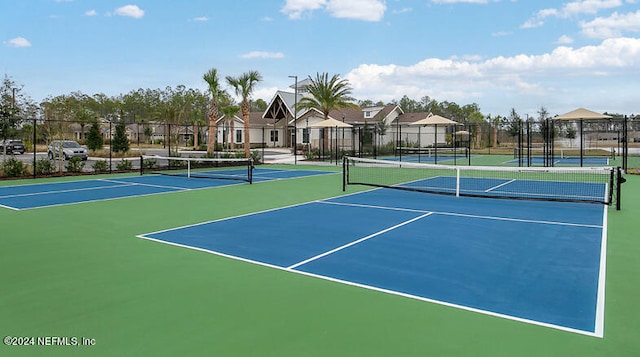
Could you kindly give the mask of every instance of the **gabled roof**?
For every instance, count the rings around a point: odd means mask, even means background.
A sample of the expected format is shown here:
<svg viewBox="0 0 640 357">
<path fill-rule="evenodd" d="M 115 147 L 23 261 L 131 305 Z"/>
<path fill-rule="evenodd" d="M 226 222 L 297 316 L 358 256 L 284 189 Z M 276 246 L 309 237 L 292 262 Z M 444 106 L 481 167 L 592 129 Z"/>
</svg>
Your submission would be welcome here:
<svg viewBox="0 0 640 357">
<path fill-rule="evenodd" d="M 396 105 L 390 104 L 383 107 L 359 108 L 344 108 L 331 111 L 329 116 L 337 120 L 343 120 L 343 116 L 346 123 L 357 125 L 357 124 L 372 123 L 383 120 L 389 116 L 394 111 L 398 111 L 398 115 L 402 115 L 402 110 Z M 379 111 L 373 117 L 365 118 L 364 114 L 369 108 L 372 111 Z"/>
<path fill-rule="evenodd" d="M 404 113 L 397 118 L 397 122 L 393 124 L 407 124 L 415 122 L 419 120 L 427 118 L 429 114 L 429 112 L 411 112 L 407 113 Z"/>
<path fill-rule="evenodd" d="M 269 103 L 262 117 L 265 118 L 277 119 L 277 120 L 289 117 L 294 117 L 293 111 L 296 101 L 296 97 L 294 93 L 287 92 L 278 90 L 272 99 Z M 300 94 L 298 94 L 298 102 L 303 96 Z M 302 111 L 298 111 L 298 118 L 302 113 Z"/>
<path fill-rule="evenodd" d="M 238 115 L 234 115 L 233 119 L 234 121 L 235 122 L 244 123 L 244 121 L 242 117 Z M 225 120 L 225 115 L 221 115 L 216 121 L 217 124 L 215 125 L 219 125 L 219 123 L 223 123 Z"/>
<path fill-rule="evenodd" d="M 389 104 L 382 108 L 382 110 L 375 115 L 373 119 L 377 121 L 386 118 L 392 111 L 397 110 L 401 116 L 404 112 L 399 106 L 391 104 Z"/>
</svg>

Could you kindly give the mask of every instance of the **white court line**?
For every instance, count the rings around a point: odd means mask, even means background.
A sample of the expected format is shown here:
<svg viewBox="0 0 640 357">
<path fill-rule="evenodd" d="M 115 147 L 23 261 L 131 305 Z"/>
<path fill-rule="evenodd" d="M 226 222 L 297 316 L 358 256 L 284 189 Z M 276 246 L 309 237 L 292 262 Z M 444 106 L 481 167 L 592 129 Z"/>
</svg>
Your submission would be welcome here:
<svg viewBox="0 0 640 357">
<path fill-rule="evenodd" d="M 415 209 L 410 209 L 394 207 L 379 206 L 375 205 L 357 204 L 334 202 L 318 201 L 318 203 L 336 205 L 348 206 L 366 208 L 372 208 L 396 211 L 404 211 L 420 213 L 431 213 L 439 215 L 453 216 L 483 219 L 503 221 L 508 221 L 525 223 L 542 224 L 579 227 L 592 228 L 604 228 L 599 225 L 584 224 L 567 222 L 552 221 L 523 219 L 494 216 L 489 216 L 469 214 L 450 212 L 430 211 Z"/>
<path fill-rule="evenodd" d="M 300 262 L 292 265 L 285 269 L 294 269 L 300 266 L 313 261 L 347 248 L 365 241 L 408 224 L 433 214 L 430 212 L 414 218 L 400 223 L 388 228 L 359 239 L 351 242 L 344 245 L 320 254 Z"/>
<path fill-rule="evenodd" d="M 604 337 L 604 328 L 605 306 L 606 259 L 607 246 L 608 216 L 608 206 L 604 206 L 603 219 L 603 224 L 601 244 L 600 265 L 597 296 L 595 331 L 595 336 L 602 338 Z"/>
<path fill-rule="evenodd" d="M 0 204 L 0 207 L 3 208 L 4 208 L 16 211 L 20 211 L 20 209 L 13 207 Z"/>
<path fill-rule="evenodd" d="M 48 191 L 44 191 L 29 193 L 10 195 L 0 196 L 0 199 L 7 198 L 25 197 L 32 196 L 44 195 L 62 193 L 74 192 L 85 191 L 98 190 L 103 189 L 118 188 L 127 185 L 121 184 L 117 186 L 104 186 L 96 187 L 80 188 L 60 190 Z M 80 180 L 75 182 L 81 182 Z"/>
<path fill-rule="evenodd" d="M 433 299 L 369 285 L 354 282 L 323 275 L 297 270 L 291 267 L 299 266 L 300 263 L 289 267 L 285 267 L 236 256 L 221 252 L 153 238 L 147 236 L 156 233 L 175 230 L 180 228 L 174 228 L 161 231 L 135 236 L 138 238 L 178 247 L 184 248 L 207 253 L 235 260 L 267 267 L 287 272 L 311 277 L 356 287 L 422 301 L 444 306 L 481 314 L 505 319 L 552 329 L 594 337 L 602 338 L 604 326 L 604 273 L 601 272 L 599 284 L 598 305 L 596 320 L 595 332 L 586 331 L 553 324 L 509 315 Z M 211 222 L 220 221 L 253 215 L 313 203 L 329 203 L 320 201 L 313 201 L 285 207 L 267 210 L 234 217 L 225 218 Z M 349 196 L 374 191 L 379 189 L 375 189 L 346 195 Z M 422 216 L 415 218 L 410 221 L 414 221 L 430 214 L 430 212 Z M 602 255 L 606 254 L 606 250 L 603 243 Z M 195 226 L 206 223 L 200 223 L 183 227 Z M 372 206 L 370 207 L 377 208 L 390 209 L 384 207 Z M 604 269 L 604 263 L 601 259 L 601 269 Z M 353 205 L 357 207 L 368 207 L 365 205 Z M 606 231 L 602 233 L 606 237 Z M 352 245 L 357 243 L 353 241 Z M 606 223 L 606 215 L 604 220 Z M 407 224 L 407 222 L 400 224 Z"/>
<path fill-rule="evenodd" d="M 157 188 L 162 188 L 178 190 L 193 190 L 190 188 L 176 186 L 172 186 L 160 185 L 150 184 L 135 182 L 124 181 L 105 179 L 99 179 L 99 181 L 102 181 L 116 183 L 120 183 L 124 186 L 141 186 Z"/>
<path fill-rule="evenodd" d="M 505 182 L 496 186 L 490 188 L 484 191 L 485 192 L 489 192 L 504 186 L 516 181 L 517 180 L 513 179 L 512 180 Z"/>
</svg>

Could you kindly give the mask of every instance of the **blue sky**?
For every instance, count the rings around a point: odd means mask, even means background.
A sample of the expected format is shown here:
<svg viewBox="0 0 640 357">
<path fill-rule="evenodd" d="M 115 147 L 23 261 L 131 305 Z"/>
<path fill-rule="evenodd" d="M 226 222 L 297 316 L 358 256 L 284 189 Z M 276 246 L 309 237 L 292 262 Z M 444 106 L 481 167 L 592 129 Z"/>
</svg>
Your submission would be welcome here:
<svg viewBox="0 0 640 357">
<path fill-rule="evenodd" d="M 355 98 L 389 101 L 406 95 L 417 100 L 424 96 L 460 104 L 477 103 L 485 114 L 506 115 L 513 107 L 521 114 L 535 115 L 542 105 L 552 114 L 560 114 L 582 106 L 593 110 L 630 114 L 640 111 L 640 0 L 591 0 L 557 1 L 501 0 L 198 0 L 171 1 L 167 0 L 1 0 L 0 5 L 0 70 L 24 86 L 23 91 L 35 100 L 79 90 L 88 94 L 102 93 L 116 95 L 136 89 L 182 85 L 205 90 L 202 74 L 214 66 L 223 77 L 257 69 L 265 79 L 257 87 L 254 97 L 269 101 L 277 89 L 286 89 L 293 82 L 288 76 L 297 75 L 300 80 L 318 72 L 338 74 L 350 80 Z"/>
</svg>

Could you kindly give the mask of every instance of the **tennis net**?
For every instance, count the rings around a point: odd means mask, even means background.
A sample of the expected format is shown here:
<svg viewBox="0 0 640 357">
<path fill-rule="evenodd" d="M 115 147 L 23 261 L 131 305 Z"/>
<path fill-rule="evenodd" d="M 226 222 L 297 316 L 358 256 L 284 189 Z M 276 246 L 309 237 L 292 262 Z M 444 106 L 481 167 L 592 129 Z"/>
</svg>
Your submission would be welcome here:
<svg viewBox="0 0 640 357">
<path fill-rule="evenodd" d="M 525 168 L 515 167 L 463 166 L 441 165 L 345 157 L 343 163 L 343 191 L 349 185 L 363 185 L 459 196 L 561 201 L 582 202 L 611 204 L 614 197 L 618 200 L 620 195 L 619 184 L 624 182 L 619 168 L 607 167 L 582 167 L 578 168 L 568 167 L 529 167 Z"/>
<path fill-rule="evenodd" d="M 403 156 L 415 156 L 432 157 L 436 156 L 445 158 L 448 157 L 456 157 L 463 158 L 468 156 L 468 151 L 466 147 L 460 147 L 452 148 L 446 147 L 442 148 L 424 147 L 420 148 L 416 147 L 397 147 L 397 152 Z"/>
<path fill-rule="evenodd" d="M 252 183 L 253 160 L 250 158 L 196 158 L 174 157 L 150 156 L 144 155 L 140 157 L 140 175 L 155 174 L 177 176 L 192 178 L 202 178 L 246 181 Z"/>
</svg>

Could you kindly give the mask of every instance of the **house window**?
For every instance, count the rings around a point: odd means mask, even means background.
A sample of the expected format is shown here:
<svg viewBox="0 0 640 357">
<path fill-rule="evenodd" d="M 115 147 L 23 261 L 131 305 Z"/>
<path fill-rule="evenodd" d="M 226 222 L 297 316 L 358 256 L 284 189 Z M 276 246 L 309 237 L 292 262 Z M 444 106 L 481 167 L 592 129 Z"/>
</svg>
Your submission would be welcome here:
<svg viewBox="0 0 640 357">
<path fill-rule="evenodd" d="M 308 144 L 310 141 L 309 142 L 310 134 L 310 129 L 308 128 L 304 128 L 302 133 L 303 137 L 303 142 L 304 144 Z"/>
<path fill-rule="evenodd" d="M 271 130 L 270 133 L 271 142 L 278 142 L 279 140 L 278 135 L 278 131 L 276 130 Z"/>
<path fill-rule="evenodd" d="M 371 111 L 365 111 L 364 113 L 364 117 L 366 118 L 370 118 L 371 116 Z"/>
<path fill-rule="evenodd" d="M 238 143 L 242 143 L 243 140 L 242 135 L 242 130 L 236 130 L 235 140 L 237 140 L 234 142 Z"/>
</svg>

